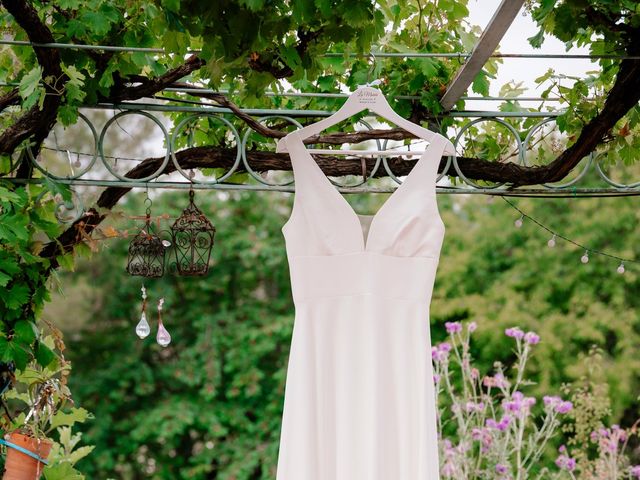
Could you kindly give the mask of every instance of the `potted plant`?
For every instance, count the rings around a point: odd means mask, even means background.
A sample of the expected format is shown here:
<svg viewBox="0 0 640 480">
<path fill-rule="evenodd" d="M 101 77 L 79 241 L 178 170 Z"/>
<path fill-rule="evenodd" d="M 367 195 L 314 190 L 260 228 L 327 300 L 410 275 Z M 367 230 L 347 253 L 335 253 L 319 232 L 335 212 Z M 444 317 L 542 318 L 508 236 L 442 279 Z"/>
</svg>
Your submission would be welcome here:
<svg viewBox="0 0 640 480">
<path fill-rule="evenodd" d="M 34 361 L 28 364 L 26 368 L 16 374 L 14 388 L 5 394 L 5 398 L 13 405 L 22 404 L 16 416 L 9 415 L 9 409 L 5 409 L 9 422 L 5 426 L 6 436 L 0 442 L 6 446 L 5 467 L 2 480 L 39 480 L 44 471 L 46 477 L 48 458 L 55 443 L 57 452 L 59 446 L 51 437 L 52 433 L 62 427 L 70 428 L 74 423 L 84 421 L 89 415 L 86 410 L 74 407 L 70 392 L 65 382 L 71 366 L 59 358 L 46 368 Z M 55 460 L 60 460 L 57 454 Z"/>
</svg>

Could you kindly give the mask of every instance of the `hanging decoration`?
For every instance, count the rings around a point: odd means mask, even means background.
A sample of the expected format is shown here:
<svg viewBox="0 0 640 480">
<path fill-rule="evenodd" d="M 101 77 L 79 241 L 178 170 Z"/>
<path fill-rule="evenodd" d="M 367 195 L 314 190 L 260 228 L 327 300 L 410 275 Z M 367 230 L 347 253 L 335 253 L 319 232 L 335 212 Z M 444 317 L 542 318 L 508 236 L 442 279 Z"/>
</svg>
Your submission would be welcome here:
<svg viewBox="0 0 640 480">
<path fill-rule="evenodd" d="M 163 347 L 167 347 L 171 341 L 171 336 L 164 326 L 161 313 L 163 308 L 164 298 L 161 298 L 158 303 L 158 329 L 157 333 L 156 338 L 157 343 Z"/>
<path fill-rule="evenodd" d="M 151 219 L 151 200 L 147 197 L 144 203 L 148 202 L 147 206 L 145 224 L 138 234 L 134 237 L 129 245 L 127 271 L 130 275 L 148 277 L 160 277 L 164 274 L 165 254 L 166 249 L 171 245 L 167 240 L 163 241 L 155 232 Z"/>
<path fill-rule="evenodd" d="M 149 277 L 160 277 L 164 275 L 166 250 L 173 248 L 176 271 L 179 275 L 188 276 L 201 276 L 208 273 L 210 256 L 212 251 L 216 229 L 210 221 L 195 204 L 193 187 L 189 192 L 189 204 L 172 225 L 170 231 L 171 241 L 162 239 L 155 231 L 151 217 L 151 200 L 147 197 L 145 201 L 147 207 L 144 226 L 130 243 L 127 270 L 130 275 Z M 142 285 L 142 303 L 140 319 L 135 328 L 137 336 L 142 339 L 146 338 L 151 332 L 146 310 L 147 304 L 147 289 Z M 171 343 L 171 336 L 163 324 L 162 315 L 164 297 L 158 301 L 158 330 L 156 336 L 156 342 L 164 348 Z"/>
<path fill-rule="evenodd" d="M 194 203 L 194 191 L 190 188 L 189 195 L 189 204 L 171 227 L 171 235 L 177 273 L 184 276 L 201 276 L 207 274 L 209 267 L 209 262 L 213 246 L 216 229 L 206 216 Z"/>
<path fill-rule="evenodd" d="M 616 272 L 620 274 L 624 274 L 626 270 L 625 265 L 629 263 L 636 264 L 640 263 L 640 261 L 630 259 L 626 259 L 618 256 L 594 249 L 589 248 L 552 230 L 537 220 L 528 215 L 521 210 L 513 203 L 504 197 L 501 198 L 521 215 L 519 218 L 515 220 L 514 224 L 516 228 L 522 228 L 525 219 L 528 219 L 538 226 L 552 234 L 551 238 L 548 240 L 547 244 L 549 248 L 554 248 L 557 243 L 557 239 L 561 239 L 576 246 L 576 247 L 585 250 L 580 258 L 581 263 L 585 264 L 589 263 L 591 254 L 610 258 L 620 262 L 617 267 Z"/>
<path fill-rule="evenodd" d="M 147 296 L 145 288 L 143 284 L 141 288 L 142 296 L 142 308 L 140 320 L 136 327 L 136 334 L 142 339 L 146 338 L 150 333 L 150 326 L 147 319 L 146 314 Z"/>
</svg>

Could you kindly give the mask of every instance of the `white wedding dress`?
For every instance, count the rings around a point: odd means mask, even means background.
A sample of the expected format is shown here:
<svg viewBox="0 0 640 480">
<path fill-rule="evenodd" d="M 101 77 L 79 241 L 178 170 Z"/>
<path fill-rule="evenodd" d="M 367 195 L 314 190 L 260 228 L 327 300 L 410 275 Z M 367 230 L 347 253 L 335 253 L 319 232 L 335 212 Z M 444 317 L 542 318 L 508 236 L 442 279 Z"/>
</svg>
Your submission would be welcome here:
<svg viewBox="0 0 640 480">
<path fill-rule="evenodd" d="M 294 131 L 283 138 L 291 159 L 296 187 L 292 214 L 281 230 L 285 238 L 295 310 L 295 319 L 288 368 L 276 480 L 439 480 L 435 397 L 429 324 L 429 307 L 445 229 L 437 208 L 435 187 L 438 166 L 447 141 L 438 137 L 429 146 L 404 181 L 391 195 L 375 215 L 358 215 L 324 174 L 306 148 L 300 136 Z"/>
</svg>

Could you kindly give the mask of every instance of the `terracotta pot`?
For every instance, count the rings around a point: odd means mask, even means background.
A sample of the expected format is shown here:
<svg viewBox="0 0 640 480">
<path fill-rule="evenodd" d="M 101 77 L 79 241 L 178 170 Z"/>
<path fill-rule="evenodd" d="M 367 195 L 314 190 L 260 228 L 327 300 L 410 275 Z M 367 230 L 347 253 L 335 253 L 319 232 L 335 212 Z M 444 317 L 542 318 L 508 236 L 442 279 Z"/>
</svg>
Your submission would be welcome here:
<svg viewBox="0 0 640 480">
<path fill-rule="evenodd" d="M 45 465 L 41 462 L 11 447 L 7 447 L 7 454 L 5 464 L 5 468 L 2 480 L 39 480 Z M 16 432 L 12 432 L 6 440 L 34 453 L 45 460 L 48 457 L 53 443 L 47 439 L 39 439 Z"/>
</svg>

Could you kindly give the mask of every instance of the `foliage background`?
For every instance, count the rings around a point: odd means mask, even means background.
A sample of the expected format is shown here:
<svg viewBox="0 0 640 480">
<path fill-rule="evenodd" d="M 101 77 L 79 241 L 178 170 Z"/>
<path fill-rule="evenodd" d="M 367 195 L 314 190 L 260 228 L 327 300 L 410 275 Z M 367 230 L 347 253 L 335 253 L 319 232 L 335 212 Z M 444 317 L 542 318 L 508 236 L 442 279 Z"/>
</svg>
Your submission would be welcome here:
<svg viewBox="0 0 640 480">
<path fill-rule="evenodd" d="M 211 273 L 203 280 L 173 277 L 147 284 L 152 312 L 159 295 L 166 297 L 165 323 L 174 337 L 171 346 L 162 350 L 151 337 L 141 342 L 134 334 L 140 307 L 140 280 L 126 276 L 126 241 L 110 242 L 94 260 L 80 262 L 75 273 L 62 277 L 68 296 L 75 298 L 80 291 L 84 304 L 74 308 L 75 325 L 67 331 L 74 368 L 71 386 L 81 404 L 95 413 L 84 440 L 97 445 L 93 455 L 81 466 L 91 478 L 177 478 L 270 479 L 274 477 L 286 364 L 294 313 L 281 227 L 290 211 L 291 200 L 286 194 L 231 193 L 227 199 L 213 193 L 200 193 L 195 198 L 218 227 Z M 527 223 L 519 230 L 512 223 L 519 215 L 500 199 L 472 198 L 463 199 L 440 195 L 438 201 L 447 230 L 432 302 L 431 321 L 433 343 L 446 339 L 445 321 L 472 320 L 479 322 L 473 354 L 486 373 L 495 361 L 512 362 L 514 353 L 505 349 L 504 329 L 516 325 L 539 332 L 543 339 L 532 360 L 530 374 L 538 383 L 529 390 L 538 394 L 561 394 L 562 382 L 578 381 L 588 373 L 585 358 L 593 344 L 603 349 L 596 381 L 607 382 L 612 405 L 610 421 L 630 425 L 638 417 L 639 362 L 636 353 L 640 335 L 638 317 L 638 270 L 629 264 L 624 275 L 616 273 L 617 262 L 594 256 L 588 264 L 579 263 L 582 252 L 559 240 L 556 249 L 547 248 L 548 233 Z M 602 248 L 634 259 L 640 252 L 634 239 L 639 215 L 632 199 L 575 199 L 571 200 L 521 200 L 518 205 L 543 223 L 594 248 Z M 172 192 L 154 200 L 154 211 L 177 215 L 187 196 Z M 374 211 L 385 196 L 350 195 L 349 200 L 361 211 Z M 58 297 L 47 309 L 47 315 L 65 325 L 60 316 L 69 317 L 65 299 Z M 142 210 L 141 195 L 132 196 L 123 208 L 130 213 Z"/>
</svg>

